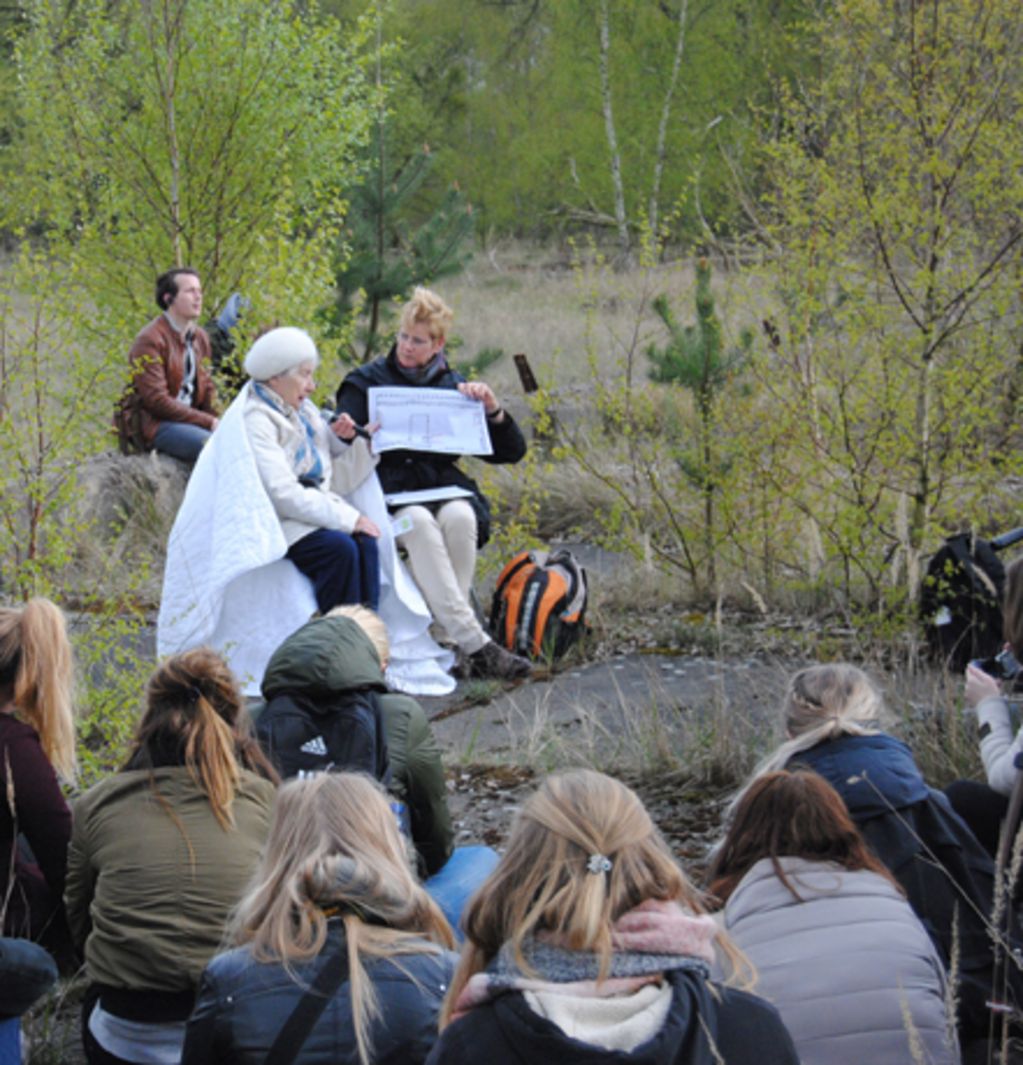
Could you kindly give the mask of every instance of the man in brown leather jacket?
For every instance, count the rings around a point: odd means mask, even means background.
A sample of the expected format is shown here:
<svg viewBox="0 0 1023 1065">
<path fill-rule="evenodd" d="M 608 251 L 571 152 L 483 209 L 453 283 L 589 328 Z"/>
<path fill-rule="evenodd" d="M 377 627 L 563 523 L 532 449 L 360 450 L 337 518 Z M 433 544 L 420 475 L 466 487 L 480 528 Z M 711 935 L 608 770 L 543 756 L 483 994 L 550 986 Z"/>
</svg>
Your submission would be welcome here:
<svg viewBox="0 0 1023 1065">
<path fill-rule="evenodd" d="M 183 267 L 169 270 L 157 277 L 155 299 L 162 313 L 141 330 L 135 339 L 129 353 L 132 370 L 129 401 L 137 412 L 142 445 L 147 449 L 155 449 L 186 462 L 194 462 L 206 441 L 217 425 L 215 388 L 209 373 L 210 343 L 208 336 L 197 324 L 202 308 L 202 290 L 200 278 L 194 269 Z"/>
</svg>

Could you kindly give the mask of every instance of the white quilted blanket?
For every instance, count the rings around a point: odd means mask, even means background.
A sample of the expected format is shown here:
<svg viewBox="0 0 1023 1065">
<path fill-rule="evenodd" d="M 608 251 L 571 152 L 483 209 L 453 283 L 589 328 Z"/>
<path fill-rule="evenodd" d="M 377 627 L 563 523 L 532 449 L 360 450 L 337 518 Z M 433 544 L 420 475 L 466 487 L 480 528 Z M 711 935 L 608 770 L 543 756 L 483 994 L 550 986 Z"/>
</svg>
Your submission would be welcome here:
<svg viewBox="0 0 1023 1065">
<path fill-rule="evenodd" d="M 243 420 L 244 388 L 222 417 L 214 435 L 195 466 L 169 538 L 157 633 L 157 652 L 162 656 L 206 644 L 224 653 L 248 695 L 257 695 L 266 663 L 278 645 L 313 615 L 316 605 L 310 582 L 284 557 L 287 547 L 275 511 L 265 492 L 253 458 Z M 425 603 L 397 555 L 379 482 L 374 472 L 345 497 L 381 527 L 380 553 L 382 570 L 380 613 L 387 626 L 392 651 L 386 679 L 392 688 L 412 694 L 441 696 L 456 686 L 448 671 L 452 663 L 452 653 L 441 649 L 428 634 L 430 615 Z"/>
</svg>

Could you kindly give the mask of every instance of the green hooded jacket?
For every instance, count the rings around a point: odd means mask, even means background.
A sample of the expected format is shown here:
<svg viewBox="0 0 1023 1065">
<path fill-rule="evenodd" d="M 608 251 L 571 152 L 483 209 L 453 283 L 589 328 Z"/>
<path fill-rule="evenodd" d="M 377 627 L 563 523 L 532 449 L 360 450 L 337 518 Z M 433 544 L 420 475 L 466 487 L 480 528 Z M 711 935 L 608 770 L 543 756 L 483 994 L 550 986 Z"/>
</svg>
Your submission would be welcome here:
<svg viewBox="0 0 1023 1065">
<path fill-rule="evenodd" d="M 412 697 L 387 691 L 377 651 L 358 623 L 347 617 L 326 617 L 314 619 L 295 632 L 278 647 L 267 666 L 261 686 L 265 700 L 283 693 L 298 693 L 315 702 L 359 688 L 377 692 L 392 772 L 391 791 L 408 806 L 413 842 L 429 876 L 438 871 L 452 854 L 453 830 L 446 800 L 446 783 L 440 753 L 423 709 Z"/>
</svg>

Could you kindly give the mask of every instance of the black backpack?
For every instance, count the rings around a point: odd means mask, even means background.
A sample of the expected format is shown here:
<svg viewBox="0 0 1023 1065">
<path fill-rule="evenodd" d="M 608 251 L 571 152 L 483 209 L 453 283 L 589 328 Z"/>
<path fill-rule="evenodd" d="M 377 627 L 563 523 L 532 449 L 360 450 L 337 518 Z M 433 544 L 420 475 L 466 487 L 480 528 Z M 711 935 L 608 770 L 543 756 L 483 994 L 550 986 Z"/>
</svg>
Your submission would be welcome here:
<svg viewBox="0 0 1023 1065">
<path fill-rule="evenodd" d="M 933 655 L 951 671 L 962 672 L 971 659 L 992 657 L 1001 649 L 1003 642 L 1002 604 L 1005 575 L 1004 567 L 996 552 L 1023 538 L 1023 527 L 989 541 L 964 533 L 950 536 L 932 557 L 925 575 L 921 592 L 920 611 L 927 641 Z"/>
<path fill-rule="evenodd" d="M 361 771 L 369 774 L 387 786 L 390 781 L 390 768 L 385 737 L 376 693 L 367 689 L 326 695 L 320 700 L 314 700 L 308 694 L 283 692 L 273 695 L 257 719 L 256 733 L 263 750 L 283 778 L 329 771 Z"/>
</svg>

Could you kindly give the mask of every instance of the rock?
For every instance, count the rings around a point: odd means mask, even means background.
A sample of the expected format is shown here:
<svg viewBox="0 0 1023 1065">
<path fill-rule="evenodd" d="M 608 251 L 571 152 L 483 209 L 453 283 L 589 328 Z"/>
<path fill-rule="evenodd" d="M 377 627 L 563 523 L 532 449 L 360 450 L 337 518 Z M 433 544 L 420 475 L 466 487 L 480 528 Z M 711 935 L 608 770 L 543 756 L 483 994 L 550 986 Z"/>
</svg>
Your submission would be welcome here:
<svg viewBox="0 0 1023 1065">
<path fill-rule="evenodd" d="M 105 597 L 128 596 L 155 604 L 158 599 L 168 536 L 186 488 L 191 467 L 168 456 L 153 452 L 129 457 L 107 452 L 89 459 L 80 471 L 78 496 L 66 524 L 72 531 L 75 544 L 74 557 L 66 582 L 69 591 L 80 584 L 84 595 L 101 588 Z"/>
</svg>

